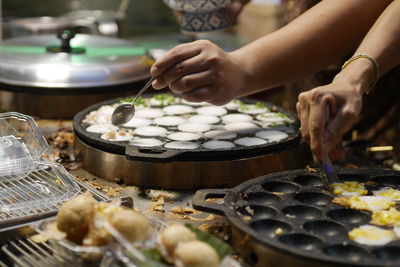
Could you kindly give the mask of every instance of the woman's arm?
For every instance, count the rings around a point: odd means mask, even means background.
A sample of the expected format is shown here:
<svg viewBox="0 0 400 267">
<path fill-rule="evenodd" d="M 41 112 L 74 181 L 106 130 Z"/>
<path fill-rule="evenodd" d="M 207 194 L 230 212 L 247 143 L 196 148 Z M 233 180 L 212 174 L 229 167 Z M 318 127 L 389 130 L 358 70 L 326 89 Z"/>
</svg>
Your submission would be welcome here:
<svg viewBox="0 0 400 267">
<path fill-rule="evenodd" d="M 391 1 L 387 0 L 324 0 L 286 26 L 247 45 L 229 54 L 207 41 L 199 41 L 178 46 L 169 51 L 165 57 L 155 63 L 151 71 L 157 78 L 153 85 L 156 90 L 169 85 L 172 91 L 183 94 L 188 100 L 197 101 L 208 101 L 215 104 L 222 104 L 237 96 L 241 96 L 278 85 L 308 73 L 318 70 L 341 57 L 356 47 L 378 16 Z"/>
<path fill-rule="evenodd" d="M 303 136 L 310 144 L 314 157 L 317 162 L 321 159 L 324 151 L 338 153 L 337 149 L 335 149 L 340 142 L 344 133 L 349 130 L 361 111 L 363 94 L 373 85 L 378 77 L 400 63 L 400 0 L 395 0 L 390 4 L 380 16 L 357 49 L 354 55 L 365 54 L 371 56 L 377 61 L 379 68 L 379 72 L 377 75 L 375 64 L 369 59 L 363 57 L 352 62 L 335 77 L 332 83 L 326 86 L 319 87 L 304 93 L 300 94 L 297 107 L 302 126 L 301 131 Z M 334 115 L 333 119 L 326 125 L 327 119 L 325 111 L 328 104 L 331 111 Z"/>
<path fill-rule="evenodd" d="M 367 32 L 384 9 L 392 1 L 368 1 L 324 0 L 286 26 L 279 30 L 258 40 L 235 52 L 242 59 L 250 73 L 250 81 L 255 81 L 250 87 L 256 88 L 271 87 L 319 70 L 331 63 L 336 62 L 349 52 L 355 49 Z M 256 77 L 267 77 L 263 79 L 256 79 Z"/>
</svg>

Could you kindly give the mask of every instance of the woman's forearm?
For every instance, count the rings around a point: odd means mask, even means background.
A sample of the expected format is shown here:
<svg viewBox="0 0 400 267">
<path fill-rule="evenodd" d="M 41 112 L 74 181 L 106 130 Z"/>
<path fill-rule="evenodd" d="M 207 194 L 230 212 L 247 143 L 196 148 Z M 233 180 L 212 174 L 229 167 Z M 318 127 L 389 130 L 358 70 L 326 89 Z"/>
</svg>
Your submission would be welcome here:
<svg viewBox="0 0 400 267">
<path fill-rule="evenodd" d="M 363 58 L 358 59 L 350 64 L 335 77 L 335 80 L 339 80 L 344 81 L 352 85 L 358 90 L 361 95 L 371 88 L 377 78 L 385 73 L 392 68 L 400 63 L 400 22 L 399 18 L 400 14 L 400 0 L 395 0 L 390 4 L 380 16 L 361 43 L 354 55 L 363 54 L 371 56 L 377 61 L 379 68 L 378 76 L 375 72 L 375 66 L 370 60 Z"/>
<path fill-rule="evenodd" d="M 241 63 L 246 73 L 246 86 L 241 95 L 245 95 L 263 89 L 279 85 L 285 82 L 319 70 L 325 66 L 336 61 L 357 46 L 383 10 L 390 4 L 391 0 L 324 0 L 295 20 L 281 29 L 231 53 Z"/>
<path fill-rule="evenodd" d="M 373 86 L 379 76 L 383 74 L 396 65 L 400 64 L 400 0 L 395 0 L 384 10 L 368 32 L 355 52 L 354 56 L 343 66 L 345 66 L 335 78 L 332 83 L 325 86 L 315 88 L 309 91 L 301 93 L 296 107 L 301 121 L 301 130 L 303 138 L 309 143 L 314 156 L 315 161 L 319 162 L 324 152 L 333 152 L 341 142 L 343 134 L 350 129 L 359 116 L 362 106 L 363 98 L 363 94 Z M 325 111 L 327 104 L 333 112 L 333 119 L 327 119 Z"/>
<path fill-rule="evenodd" d="M 380 74 L 381 75 L 400 63 L 400 0 L 395 0 L 388 6 L 375 23 L 355 53 L 366 53 L 375 58 L 379 64 Z"/>
</svg>

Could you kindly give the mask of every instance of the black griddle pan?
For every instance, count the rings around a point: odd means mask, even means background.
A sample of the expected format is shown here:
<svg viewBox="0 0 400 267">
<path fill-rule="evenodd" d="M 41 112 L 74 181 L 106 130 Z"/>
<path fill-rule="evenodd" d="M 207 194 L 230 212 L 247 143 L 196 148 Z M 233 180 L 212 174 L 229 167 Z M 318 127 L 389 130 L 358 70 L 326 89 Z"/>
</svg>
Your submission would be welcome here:
<svg viewBox="0 0 400 267">
<path fill-rule="evenodd" d="M 295 257 L 300 267 L 302 262 L 333 266 L 400 266 L 400 239 L 383 246 L 375 247 L 360 244 L 348 239 L 347 234 L 350 230 L 361 225 L 369 224 L 371 217 L 371 212 L 350 209 L 331 202 L 336 195 L 327 191 L 319 172 L 314 173 L 304 170 L 293 170 L 263 176 L 250 180 L 231 189 L 205 189 L 197 191 L 193 199 L 193 207 L 198 210 L 220 214 L 226 216 L 236 230 L 234 233 L 242 233 L 234 238 L 244 240 L 248 238 L 270 250 L 280 253 L 282 257 L 279 261 L 285 266 L 285 258 Z M 376 169 L 344 169 L 338 171 L 339 179 L 343 181 L 349 181 L 368 182 L 365 188 L 369 191 L 384 187 L 391 187 L 395 189 L 400 189 L 400 172 Z M 209 201 L 214 198 L 219 201 Z M 241 247 L 239 251 L 247 248 Z"/>
<path fill-rule="evenodd" d="M 247 147 L 239 146 L 228 149 L 219 149 L 211 150 L 204 148 L 200 148 L 192 150 L 181 150 L 169 149 L 162 147 L 146 148 L 129 145 L 129 142 L 114 142 L 101 139 L 100 134 L 87 132 L 85 129 L 89 124 L 82 123 L 87 114 L 105 105 L 110 105 L 121 102 L 121 99 L 112 99 L 95 104 L 76 114 L 73 120 L 73 126 L 75 134 L 85 143 L 97 149 L 108 152 L 121 155 L 125 155 L 127 159 L 154 162 L 189 161 L 223 161 L 247 158 L 276 153 L 293 147 L 299 144 L 301 137 L 298 129 L 299 123 L 298 119 L 293 113 L 271 104 L 263 102 L 268 108 L 285 114 L 295 121 L 295 131 L 286 138 L 278 142 L 267 143 L 262 145 Z M 261 101 L 242 97 L 241 101 L 248 104 L 252 104 Z M 154 95 L 143 95 L 144 98 L 152 97 Z"/>
</svg>

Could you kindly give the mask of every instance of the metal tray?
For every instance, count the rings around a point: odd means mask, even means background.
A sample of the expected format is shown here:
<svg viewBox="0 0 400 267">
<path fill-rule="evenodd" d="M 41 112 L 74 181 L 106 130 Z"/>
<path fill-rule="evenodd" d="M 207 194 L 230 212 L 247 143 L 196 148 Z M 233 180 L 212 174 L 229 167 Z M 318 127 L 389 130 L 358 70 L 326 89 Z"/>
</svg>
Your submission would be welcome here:
<svg viewBox="0 0 400 267">
<path fill-rule="evenodd" d="M 252 265 L 263 266 L 268 260 L 268 266 L 400 266 L 400 240 L 394 241 L 384 246 L 374 247 L 360 244 L 348 239 L 347 234 L 353 228 L 370 222 L 371 212 L 349 209 L 331 202 L 335 195 L 327 191 L 319 173 L 314 173 L 303 170 L 295 170 L 262 176 L 248 181 L 232 189 L 206 189 L 197 191 L 192 203 L 196 209 L 225 215 L 233 225 L 233 242 L 237 250 L 243 254 L 244 259 Z M 375 182 L 365 186 L 370 191 L 384 186 L 400 189 L 400 172 L 372 169 L 348 169 L 339 171 L 339 177 L 341 181 Z M 219 202 L 211 202 L 209 198 L 217 198 Z"/>
</svg>

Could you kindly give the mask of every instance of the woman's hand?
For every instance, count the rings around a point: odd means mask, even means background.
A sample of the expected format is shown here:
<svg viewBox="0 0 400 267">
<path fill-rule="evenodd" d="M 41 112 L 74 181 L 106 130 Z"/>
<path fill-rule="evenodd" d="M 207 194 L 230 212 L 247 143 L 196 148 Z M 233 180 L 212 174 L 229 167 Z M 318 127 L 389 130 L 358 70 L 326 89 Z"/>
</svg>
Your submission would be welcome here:
<svg viewBox="0 0 400 267">
<path fill-rule="evenodd" d="M 233 53 L 228 53 L 209 41 L 205 40 L 200 40 L 194 42 L 180 45 L 172 49 L 162 58 L 156 61 L 151 70 L 151 74 L 156 77 L 152 85 L 154 89 L 161 89 L 167 86 L 175 93 L 181 94 L 183 98 L 188 101 L 199 102 L 205 101 L 217 105 L 225 104 L 240 94 L 240 89 L 244 86 L 245 75 L 243 65 L 235 57 Z"/>
<path fill-rule="evenodd" d="M 310 146 L 313 156 L 315 162 L 320 163 L 324 152 L 328 152 L 333 159 L 344 158 L 344 153 L 341 144 L 343 134 L 349 129 L 355 121 L 361 110 L 362 104 L 362 93 L 346 82 L 334 80 L 331 84 L 324 86 L 318 87 L 309 91 L 300 93 L 296 107 L 301 122 L 301 126 L 300 130 L 303 138 Z"/>
</svg>

